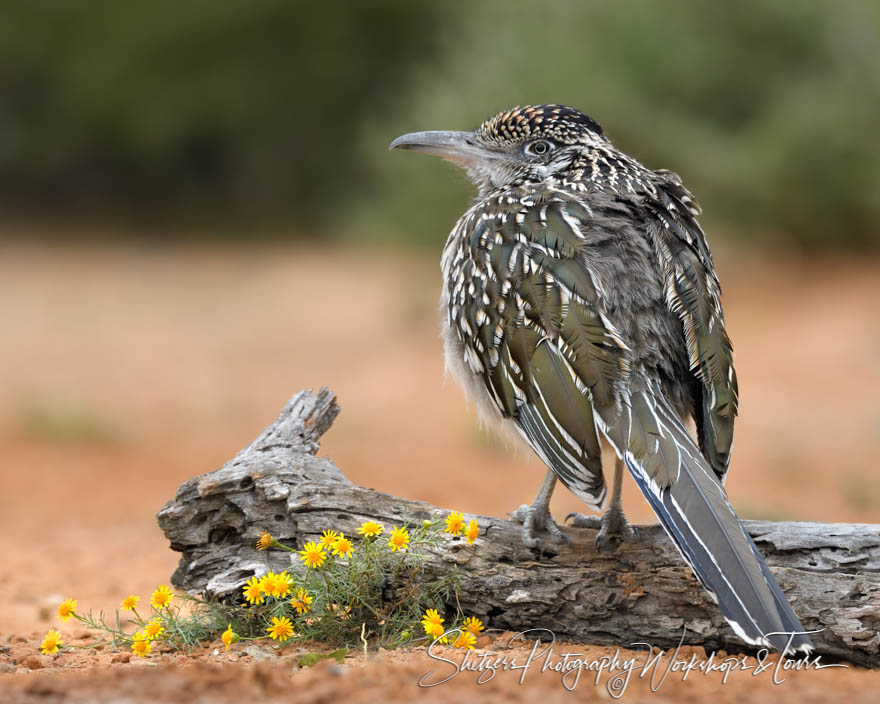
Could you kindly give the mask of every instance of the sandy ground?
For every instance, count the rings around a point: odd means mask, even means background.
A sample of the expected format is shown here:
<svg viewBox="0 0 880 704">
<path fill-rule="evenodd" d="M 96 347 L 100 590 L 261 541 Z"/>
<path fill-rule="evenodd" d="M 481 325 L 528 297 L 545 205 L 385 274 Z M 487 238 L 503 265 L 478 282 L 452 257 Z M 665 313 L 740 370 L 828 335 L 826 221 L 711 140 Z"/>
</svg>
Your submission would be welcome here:
<svg viewBox="0 0 880 704">
<path fill-rule="evenodd" d="M 420 690 L 415 682 L 431 665 L 424 651 L 376 656 L 367 664 L 353 655 L 344 667 L 296 672 L 284 656 L 256 664 L 241 654 L 160 655 L 148 665 L 113 661 L 113 653 L 38 656 L 38 641 L 54 621 L 54 607 L 68 595 L 87 608 L 112 610 L 127 593 L 146 595 L 173 572 L 176 562 L 153 517 L 183 480 L 218 467 L 274 418 L 288 397 L 302 388 L 328 385 L 338 393 L 343 410 L 322 448 L 355 482 L 455 509 L 500 516 L 531 498 L 543 473 L 537 461 L 483 432 L 452 381 L 445 382 L 435 323 L 439 276 L 434 258 L 286 248 L 118 248 L 6 245 L 0 249 L 0 544 L 0 674 L 0 701 L 197 701 L 208 690 L 215 700 L 293 701 L 446 699 L 450 696 L 519 701 L 604 698 L 603 689 L 581 684 L 572 696 L 553 674 L 532 678 L 520 687 L 510 672 L 481 688 L 464 675 L 431 690 Z M 718 256 L 729 329 L 736 346 L 742 406 L 728 491 L 743 517 L 880 523 L 880 476 L 873 467 L 880 445 L 880 329 L 876 324 L 880 285 L 880 260 L 860 259 L 799 260 L 784 256 L 722 254 Z M 710 690 L 718 701 L 772 696 L 775 701 L 824 701 L 830 691 L 854 701 L 880 683 L 877 673 L 826 670 L 798 673 L 779 687 L 762 677 L 737 676 L 721 688 L 716 678 L 666 684 L 655 694 L 633 683 L 625 699 L 702 701 Z M 651 514 L 632 486 L 625 487 L 625 507 L 637 522 L 650 522 Z M 556 515 L 580 508 L 575 498 L 560 491 L 552 504 Z M 68 642 L 86 642 L 77 626 L 60 626 Z"/>
</svg>

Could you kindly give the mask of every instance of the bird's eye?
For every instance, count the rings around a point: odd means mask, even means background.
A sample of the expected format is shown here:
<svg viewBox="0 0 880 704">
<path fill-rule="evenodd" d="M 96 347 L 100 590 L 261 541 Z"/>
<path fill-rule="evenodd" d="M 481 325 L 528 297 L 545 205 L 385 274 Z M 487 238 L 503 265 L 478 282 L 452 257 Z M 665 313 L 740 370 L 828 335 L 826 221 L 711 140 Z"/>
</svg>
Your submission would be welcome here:
<svg viewBox="0 0 880 704">
<path fill-rule="evenodd" d="M 545 140 L 538 140 L 528 143 L 525 147 L 526 153 L 531 155 L 540 156 L 547 154 L 551 150 L 552 146 L 551 143 Z"/>
</svg>

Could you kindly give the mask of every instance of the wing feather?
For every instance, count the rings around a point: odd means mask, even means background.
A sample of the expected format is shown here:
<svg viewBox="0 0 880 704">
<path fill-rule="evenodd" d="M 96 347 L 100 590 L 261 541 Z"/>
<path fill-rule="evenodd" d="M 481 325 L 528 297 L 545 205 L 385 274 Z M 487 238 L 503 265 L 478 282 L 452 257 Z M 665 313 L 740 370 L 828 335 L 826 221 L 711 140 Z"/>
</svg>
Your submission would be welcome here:
<svg viewBox="0 0 880 704">
<path fill-rule="evenodd" d="M 665 294 L 668 307 L 681 319 L 691 367 L 700 384 L 700 397 L 695 400 L 697 422 L 701 449 L 719 478 L 723 479 L 729 466 L 735 420 L 738 410 L 738 385 L 734 366 L 732 345 L 725 328 L 720 299 L 720 287 L 704 235 L 696 219 L 699 209 L 676 175 L 669 172 L 657 172 L 663 180 L 660 191 L 660 206 L 656 212 L 659 224 L 651 233 L 658 253 L 666 284 Z"/>
<path fill-rule="evenodd" d="M 600 427 L 617 426 L 622 406 L 620 392 L 628 370 L 628 350 L 607 319 L 593 273 L 583 263 L 583 218 L 587 212 L 572 199 L 542 198 L 530 205 L 506 204 L 507 212 L 484 211 L 459 224 L 471 228 L 468 256 L 460 260 L 467 269 L 462 277 L 453 277 L 462 292 L 450 291 L 450 303 L 460 303 L 459 319 L 449 322 L 462 331 L 466 363 L 478 373 L 502 416 L 512 419 L 525 439 L 575 494 L 588 504 L 600 508 L 607 495 L 601 464 Z"/>
</svg>

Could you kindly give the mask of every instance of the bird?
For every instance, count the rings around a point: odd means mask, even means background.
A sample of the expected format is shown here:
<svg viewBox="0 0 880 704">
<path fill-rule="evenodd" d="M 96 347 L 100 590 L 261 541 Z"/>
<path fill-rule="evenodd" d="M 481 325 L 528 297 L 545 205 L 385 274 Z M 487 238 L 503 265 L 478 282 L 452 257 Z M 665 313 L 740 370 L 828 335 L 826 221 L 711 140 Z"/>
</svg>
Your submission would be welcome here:
<svg viewBox="0 0 880 704">
<path fill-rule="evenodd" d="M 571 525 L 598 528 L 596 547 L 605 551 L 639 536 L 624 516 L 621 503 L 622 477 L 627 469 L 681 555 L 737 635 L 748 644 L 790 653 L 812 651 L 812 642 L 731 505 L 724 487 L 738 408 L 738 388 L 731 342 L 725 328 L 720 286 L 707 240 L 699 222 L 700 206 L 675 172 L 650 169 L 614 146 L 595 119 L 570 106 L 549 104 L 518 107 L 497 113 L 473 131 L 423 131 L 400 135 L 389 147 L 439 156 L 462 168 L 477 189 L 476 199 L 454 225 L 442 251 L 442 336 L 446 366 L 484 418 L 500 424 L 526 443 L 549 468 L 534 501 L 510 514 L 522 524 L 522 540 L 528 547 L 542 549 L 540 532 L 557 541 L 569 541 L 549 512 L 549 501 L 558 480 L 593 510 L 608 506 L 601 517 L 569 513 Z M 602 467 L 602 442 L 611 446 L 616 457 L 610 499 Z"/>
</svg>

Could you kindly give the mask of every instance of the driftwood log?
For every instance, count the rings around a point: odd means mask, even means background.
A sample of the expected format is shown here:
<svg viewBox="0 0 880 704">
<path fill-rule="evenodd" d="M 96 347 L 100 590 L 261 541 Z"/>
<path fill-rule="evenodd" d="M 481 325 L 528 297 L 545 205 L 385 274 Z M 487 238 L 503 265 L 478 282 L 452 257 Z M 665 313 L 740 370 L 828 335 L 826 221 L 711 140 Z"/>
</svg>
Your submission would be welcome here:
<svg viewBox="0 0 880 704">
<path fill-rule="evenodd" d="M 428 558 L 427 575 L 437 577 L 457 565 L 465 576 L 459 602 L 465 612 L 485 618 L 492 627 L 520 631 L 531 628 L 550 628 L 559 639 L 625 647 L 642 641 L 661 647 L 675 647 L 687 626 L 686 643 L 737 652 L 750 649 L 732 633 L 713 602 L 706 595 L 659 526 L 641 526 L 639 541 L 625 543 L 611 556 L 594 550 L 594 530 L 566 528 L 571 546 L 545 543 L 543 553 L 523 546 L 519 526 L 503 519 L 478 517 L 482 533 L 472 548 L 452 537 Z M 257 552 L 255 542 L 264 529 L 286 544 L 300 546 L 330 526 L 351 535 L 362 521 L 373 520 L 389 524 L 445 517 L 448 511 L 352 484 L 331 461 L 316 456 L 320 438 L 339 412 L 335 394 L 324 388 L 319 393 L 303 392 L 292 398 L 274 423 L 221 469 L 186 481 L 157 516 L 172 549 L 183 553 L 171 582 L 178 588 L 222 598 L 236 593 L 251 575 L 290 568 L 291 555 L 282 551 Z M 820 654 L 870 667 L 880 667 L 880 525 L 749 521 L 745 524 L 807 629 L 825 629 L 813 638 Z"/>
</svg>

